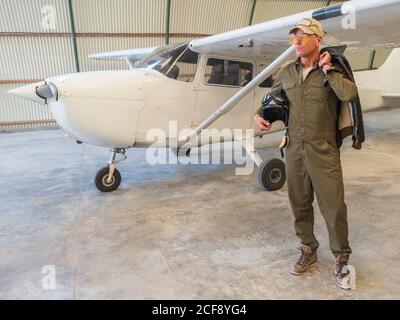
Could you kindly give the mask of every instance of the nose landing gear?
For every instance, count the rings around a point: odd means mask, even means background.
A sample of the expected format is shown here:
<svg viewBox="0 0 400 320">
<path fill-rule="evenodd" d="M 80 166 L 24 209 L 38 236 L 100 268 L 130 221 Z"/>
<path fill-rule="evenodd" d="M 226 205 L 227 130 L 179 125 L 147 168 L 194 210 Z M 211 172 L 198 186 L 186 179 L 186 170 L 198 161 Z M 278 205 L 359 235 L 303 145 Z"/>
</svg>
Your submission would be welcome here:
<svg viewBox="0 0 400 320">
<path fill-rule="evenodd" d="M 110 192 L 116 190 L 119 186 L 121 182 L 121 177 L 120 173 L 116 168 L 118 163 L 127 159 L 127 157 L 125 154 L 125 149 L 113 148 L 111 150 L 112 154 L 108 165 L 100 169 L 97 173 L 95 179 L 95 184 L 98 189 L 103 192 Z M 120 154 L 123 158 L 119 160 L 116 160 L 117 154 Z"/>
</svg>

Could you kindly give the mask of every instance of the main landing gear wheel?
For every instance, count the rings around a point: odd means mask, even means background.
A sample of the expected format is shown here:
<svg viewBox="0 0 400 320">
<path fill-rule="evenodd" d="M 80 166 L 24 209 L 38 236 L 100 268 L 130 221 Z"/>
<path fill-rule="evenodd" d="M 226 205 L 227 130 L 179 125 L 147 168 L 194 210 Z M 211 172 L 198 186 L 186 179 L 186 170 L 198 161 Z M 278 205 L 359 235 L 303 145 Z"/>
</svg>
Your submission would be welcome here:
<svg viewBox="0 0 400 320">
<path fill-rule="evenodd" d="M 96 186 L 100 191 L 105 192 L 110 192 L 116 190 L 119 186 L 121 182 L 121 177 L 120 172 L 116 169 L 114 169 L 114 172 L 110 180 L 109 177 L 110 166 L 105 166 L 98 171 L 95 178 L 95 182 Z"/>
<path fill-rule="evenodd" d="M 97 173 L 95 179 L 95 184 L 99 191 L 104 192 L 110 192 L 116 190 L 119 186 L 121 182 L 121 177 L 120 173 L 116 168 L 118 163 L 127 159 L 125 155 L 125 149 L 114 148 L 111 149 L 112 153 L 111 158 L 107 166 L 100 169 Z M 116 160 L 117 154 L 119 154 L 123 157 L 119 160 Z"/>
<path fill-rule="evenodd" d="M 264 190 L 272 191 L 280 189 L 284 185 L 286 178 L 285 164 L 282 160 L 278 159 L 274 159 L 270 160 L 265 158 L 260 165 L 257 170 L 257 181 L 259 186 Z"/>
</svg>

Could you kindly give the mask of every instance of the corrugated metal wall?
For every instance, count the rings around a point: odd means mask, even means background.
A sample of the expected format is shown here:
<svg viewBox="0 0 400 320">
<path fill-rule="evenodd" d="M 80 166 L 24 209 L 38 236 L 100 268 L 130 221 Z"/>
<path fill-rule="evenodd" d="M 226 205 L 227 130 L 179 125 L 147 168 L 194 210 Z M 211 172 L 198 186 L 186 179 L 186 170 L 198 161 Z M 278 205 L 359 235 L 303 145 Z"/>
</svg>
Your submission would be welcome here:
<svg viewBox="0 0 400 320">
<path fill-rule="evenodd" d="M 392 48 L 378 48 L 380 49 L 376 49 L 376 52 L 375 57 L 373 63 L 373 68 L 378 68 L 384 63 L 391 52 L 392 50 Z M 356 57 L 355 60 L 357 60 Z"/>
<path fill-rule="evenodd" d="M 254 15 L 253 24 L 264 22 L 266 16 L 270 20 L 293 14 L 300 12 L 318 8 L 325 6 L 328 2 L 325 0 L 288 0 L 284 1 L 276 0 L 257 0 L 256 6 Z"/>
<path fill-rule="evenodd" d="M 214 34 L 223 32 L 246 26 L 248 25 L 253 0 L 172 0 L 171 5 L 171 32 L 176 33 Z"/>
<path fill-rule="evenodd" d="M 104 36 L 102 37 L 80 37 L 77 39 L 78 57 L 81 71 L 109 70 L 111 69 L 116 70 L 123 69 L 127 69 L 127 64 L 123 61 L 106 61 L 87 59 L 88 55 L 93 53 L 104 52 L 134 48 L 149 47 L 163 45 L 164 43 L 164 38 L 160 36 L 156 37 L 126 37 L 120 36 L 114 37 Z"/>
<path fill-rule="evenodd" d="M 0 0 L 0 124 L 1 128 L 47 125 L 51 125 L 51 115 L 45 106 L 25 101 L 4 93 L 9 89 L 53 75 L 75 72 L 77 67 L 82 71 L 117 69 L 127 69 L 126 63 L 119 61 L 104 61 L 90 60 L 86 57 L 92 53 L 162 45 L 167 41 L 173 43 L 188 41 L 194 38 L 226 31 L 262 22 L 303 11 L 338 3 L 343 1 L 310 0 L 86 0 Z M 370 64 L 371 52 L 350 52 L 349 57 L 355 69 L 366 69 Z M 390 48 L 376 50 L 373 67 L 379 67 L 390 52 Z M 77 51 L 77 59 L 75 60 L 72 22 L 69 12 L 69 3 L 72 7 Z M 170 19 L 167 27 L 168 13 Z"/>
<path fill-rule="evenodd" d="M 165 29 L 165 10 L 166 8 L 164 0 L 107 0 L 73 0 L 72 2 L 76 28 L 76 33 L 163 33 Z"/>
<path fill-rule="evenodd" d="M 65 36 L 61 37 L 0 37 L 0 49 L 1 47 L 0 63 L 2 66 L 1 75 L 1 79 L 42 79 L 48 76 L 67 73 L 74 72 L 74 66 L 72 56 L 72 47 L 70 37 Z"/>
<path fill-rule="evenodd" d="M 1 17 L 0 22 L 0 32 L 29 32 L 33 33 L 54 32 L 71 32 L 67 7 L 67 1 L 61 0 L 0 0 L 0 13 Z M 48 19 L 46 19 L 53 11 L 55 15 L 55 23 L 50 25 Z"/>
<path fill-rule="evenodd" d="M 18 83 L 16 84 L 0 84 L 0 123 L 2 123 L 0 129 L 4 129 L 23 128 L 41 126 L 55 126 L 56 124 L 51 114 L 47 108 L 37 103 L 28 101 L 24 99 L 19 99 L 10 95 L 1 93 L 15 88 L 22 85 L 22 83 Z"/>
</svg>

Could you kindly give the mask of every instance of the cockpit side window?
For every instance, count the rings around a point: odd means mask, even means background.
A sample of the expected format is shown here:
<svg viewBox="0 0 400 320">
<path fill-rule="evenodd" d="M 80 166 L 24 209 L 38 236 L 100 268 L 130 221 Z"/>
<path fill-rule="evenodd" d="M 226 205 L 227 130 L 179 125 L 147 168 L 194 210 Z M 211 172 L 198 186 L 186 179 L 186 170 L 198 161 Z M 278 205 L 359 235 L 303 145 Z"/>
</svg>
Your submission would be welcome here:
<svg viewBox="0 0 400 320">
<path fill-rule="evenodd" d="M 209 58 L 206 65 L 206 69 L 204 79 L 206 84 L 214 84 L 234 86 L 244 86 L 252 80 L 253 70 L 253 64 L 251 63 L 236 61 L 213 58 Z"/>
<path fill-rule="evenodd" d="M 136 66 L 136 68 L 143 68 L 156 70 L 170 78 L 188 82 L 193 81 L 197 69 L 199 54 L 190 50 L 188 47 L 188 42 L 183 44 L 177 44 L 171 45 L 157 49 L 153 54 L 141 61 Z"/>
<path fill-rule="evenodd" d="M 150 68 L 156 70 L 165 75 L 170 70 L 176 59 L 180 57 L 185 51 L 186 50 L 186 46 L 181 46 L 168 50 L 167 50 L 154 57 L 150 60 L 149 61 L 147 68 Z"/>
<path fill-rule="evenodd" d="M 198 64 L 199 54 L 190 50 L 188 47 L 175 62 L 171 67 L 165 74 L 166 76 L 177 80 L 186 82 L 190 82 L 194 80 Z"/>
<path fill-rule="evenodd" d="M 259 87 L 264 88 L 268 88 L 272 87 L 274 81 L 278 72 L 279 71 L 275 71 L 275 72 L 263 81 L 263 82 L 259 84 Z M 258 71 L 259 73 L 263 71 L 264 70 L 266 66 L 265 64 L 261 64 L 260 66 L 259 64 Z"/>
<path fill-rule="evenodd" d="M 268 88 L 272 87 L 274 79 L 273 75 L 270 76 L 263 81 L 263 82 L 259 84 L 259 87 L 264 88 Z"/>
</svg>

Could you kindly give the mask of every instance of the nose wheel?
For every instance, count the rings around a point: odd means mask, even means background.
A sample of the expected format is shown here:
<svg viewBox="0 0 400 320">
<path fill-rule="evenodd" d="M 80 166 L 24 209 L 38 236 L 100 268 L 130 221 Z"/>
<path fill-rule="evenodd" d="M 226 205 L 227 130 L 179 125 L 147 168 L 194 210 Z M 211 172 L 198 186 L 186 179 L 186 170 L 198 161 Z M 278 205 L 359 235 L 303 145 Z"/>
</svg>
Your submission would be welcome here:
<svg viewBox="0 0 400 320">
<path fill-rule="evenodd" d="M 119 186 L 121 181 L 121 177 L 120 172 L 116 169 L 114 169 L 114 173 L 110 176 L 110 168 L 109 166 L 105 166 L 98 171 L 96 175 L 95 181 L 96 187 L 97 187 L 99 191 L 106 192 L 110 192 L 116 190 Z"/>
<path fill-rule="evenodd" d="M 95 184 L 99 191 L 104 192 L 110 192 L 116 190 L 119 186 L 121 182 L 121 176 L 120 172 L 116 168 L 118 163 L 127 159 L 125 155 L 125 149 L 111 149 L 112 155 L 108 165 L 100 169 L 97 173 L 95 179 Z M 116 158 L 118 154 L 122 156 L 122 159 L 118 160 Z"/>
</svg>

